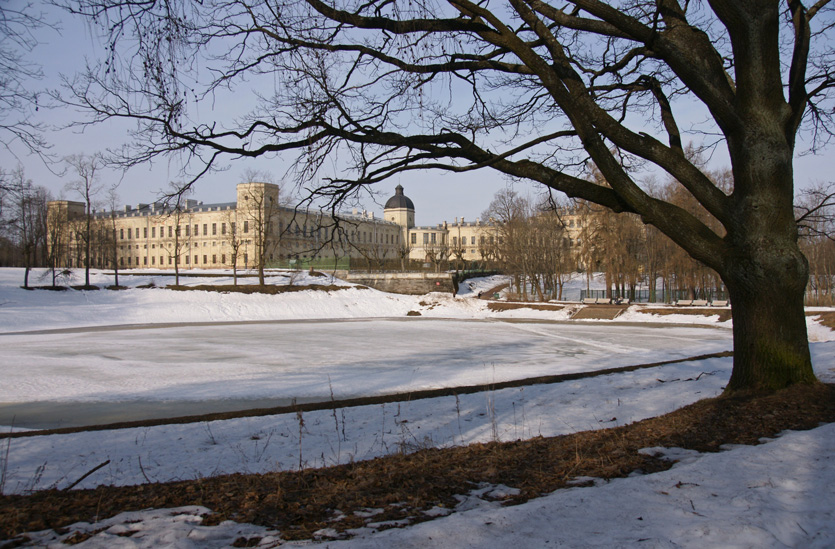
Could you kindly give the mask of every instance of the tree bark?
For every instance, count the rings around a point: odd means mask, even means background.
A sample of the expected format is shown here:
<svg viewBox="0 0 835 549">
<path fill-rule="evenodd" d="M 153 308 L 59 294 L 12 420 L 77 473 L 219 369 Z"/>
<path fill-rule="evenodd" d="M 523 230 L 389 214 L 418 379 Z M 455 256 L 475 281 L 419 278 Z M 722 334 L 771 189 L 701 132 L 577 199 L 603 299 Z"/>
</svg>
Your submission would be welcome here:
<svg viewBox="0 0 835 549">
<path fill-rule="evenodd" d="M 762 130 L 759 140 L 731 141 L 731 150 L 735 163 L 734 215 L 726 239 L 730 250 L 718 270 L 728 289 L 733 307 L 734 367 L 728 390 L 775 390 L 797 383 L 812 383 L 816 381 L 811 362 L 807 336 L 804 302 L 804 293 L 809 277 L 808 261 L 800 251 L 793 207 L 793 172 L 791 164 L 792 147 L 772 131 L 772 139 L 761 139 L 769 133 Z"/>
<path fill-rule="evenodd" d="M 753 285 L 747 280 L 725 280 L 733 307 L 734 368 L 727 390 L 777 390 L 796 383 L 814 383 L 816 379 L 812 367 L 807 337 L 806 322 L 803 299 L 806 278 L 777 272 L 773 269 L 764 269 L 764 274 L 768 277 Z"/>
</svg>

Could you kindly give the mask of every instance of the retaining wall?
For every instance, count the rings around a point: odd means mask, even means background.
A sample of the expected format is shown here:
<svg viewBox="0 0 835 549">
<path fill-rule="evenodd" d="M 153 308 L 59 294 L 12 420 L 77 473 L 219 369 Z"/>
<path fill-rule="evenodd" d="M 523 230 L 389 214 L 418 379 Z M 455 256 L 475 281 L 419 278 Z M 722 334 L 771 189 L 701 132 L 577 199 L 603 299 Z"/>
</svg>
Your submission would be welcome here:
<svg viewBox="0 0 835 549">
<path fill-rule="evenodd" d="M 333 276 L 353 283 L 365 285 L 382 291 L 413 295 L 420 295 L 430 292 L 448 292 L 454 294 L 458 289 L 451 273 L 371 273 L 336 271 Z"/>
</svg>

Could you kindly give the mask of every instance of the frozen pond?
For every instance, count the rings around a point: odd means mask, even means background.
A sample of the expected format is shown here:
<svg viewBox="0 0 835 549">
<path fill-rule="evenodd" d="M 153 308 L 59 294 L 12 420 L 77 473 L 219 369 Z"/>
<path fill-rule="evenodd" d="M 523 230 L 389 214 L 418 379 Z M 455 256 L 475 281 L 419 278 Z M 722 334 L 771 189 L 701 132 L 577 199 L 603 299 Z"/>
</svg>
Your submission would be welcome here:
<svg viewBox="0 0 835 549">
<path fill-rule="evenodd" d="M 43 427 L 44 417 L 61 426 L 281 405 L 295 398 L 306 401 L 354 397 L 451 386 L 472 385 L 659 361 L 727 350 L 732 346 L 730 330 L 694 327 L 565 323 L 484 320 L 380 319 L 373 320 L 293 321 L 96 329 L 0 336 L 4 357 L 0 370 L 0 425 L 10 425 Z"/>
</svg>

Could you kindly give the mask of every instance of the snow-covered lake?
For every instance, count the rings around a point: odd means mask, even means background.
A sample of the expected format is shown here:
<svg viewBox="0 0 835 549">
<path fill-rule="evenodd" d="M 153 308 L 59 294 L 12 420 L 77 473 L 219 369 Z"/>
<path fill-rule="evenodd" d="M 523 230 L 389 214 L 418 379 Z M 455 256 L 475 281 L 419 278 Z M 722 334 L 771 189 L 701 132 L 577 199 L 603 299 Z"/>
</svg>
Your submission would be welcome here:
<svg viewBox="0 0 835 549">
<path fill-rule="evenodd" d="M 0 368 L 0 425 L 9 424 L 14 416 L 17 426 L 42 428 L 51 425 L 43 420 L 52 403 L 58 404 L 52 426 L 67 426 L 102 421 L 89 415 L 89 403 L 150 402 L 172 403 L 209 401 L 203 412 L 216 411 L 216 400 L 236 400 L 225 408 L 256 407 L 246 401 L 277 399 L 276 405 L 288 404 L 291 398 L 305 401 L 377 395 L 443 387 L 471 385 L 645 363 L 729 350 L 731 345 L 729 330 L 705 327 L 668 327 L 663 330 L 625 325 L 606 327 L 580 324 L 486 320 L 402 319 L 392 319 L 256 323 L 107 329 L 2 336 L 4 361 Z M 108 413 L 109 421 L 145 419 L 149 407 L 124 406 L 121 414 Z M 37 403 L 37 421 L 29 420 L 26 403 Z M 70 405 L 74 403 L 87 420 L 77 420 Z"/>
</svg>

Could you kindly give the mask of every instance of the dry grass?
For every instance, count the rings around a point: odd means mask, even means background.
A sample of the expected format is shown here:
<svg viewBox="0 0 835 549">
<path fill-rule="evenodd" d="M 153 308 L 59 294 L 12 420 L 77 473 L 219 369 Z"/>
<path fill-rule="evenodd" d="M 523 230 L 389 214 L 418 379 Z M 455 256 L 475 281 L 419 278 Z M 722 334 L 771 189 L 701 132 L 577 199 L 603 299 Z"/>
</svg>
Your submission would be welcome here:
<svg viewBox="0 0 835 549">
<path fill-rule="evenodd" d="M 200 504 L 214 510 L 203 522 L 210 525 L 228 519 L 259 524 L 279 529 L 285 539 L 309 539 L 319 529 L 327 527 L 342 531 L 374 521 L 405 519 L 412 523 L 431 519 L 422 512 L 436 506 L 454 507 L 456 494 L 465 494 L 482 482 L 502 484 L 520 489 L 520 494 L 506 500 L 513 505 L 566 486 L 571 479 L 581 476 L 606 478 L 621 477 L 639 469 L 650 473 L 668 468 L 670 464 L 636 453 L 639 449 L 652 446 L 684 447 L 702 451 L 716 451 L 725 443 L 757 444 L 760 438 L 773 436 L 786 429 L 810 429 L 823 422 L 835 422 L 835 386 L 819 384 L 793 387 L 774 394 L 716 398 L 701 401 L 666 415 L 617 428 L 515 442 L 479 444 L 459 448 L 427 450 L 323 469 L 255 475 L 230 475 L 193 481 L 116 488 L 110 487 L 67 492 L 49 491 L 27 496 L 0 496 L 0 538 L 12 538 L 16 533 L 49 528 L 62 528 L 74 522 L 109 517 L 123 511 Z M 385 509 L 370 520 L 353 513 L 368 508 Z M 346 515 L 342 520 L 333 521 L 336 510 Z"/>
<path fill-rule="evenodd" d="M 589 305 L 577 310 L 571 318 L 573 320 L 612 320 L 629 308 L 625 306 Z"/>
<path fill-rule="evenodd" d="M 718 315 L 720 323 L 732 319 L 732 312 L 730 308 L 643 308 L 638 311 L 645 314 L 668 315 L 681 315 L 704 316 L 706 317 Z"/>
<path fill-rule="evenodd" d="M 827 311 L 825 312 L 807 312 L 806 315 L 809 316 L 817 317 L 819 321 L 822 325 L 827 327 L 835 331 L 835 311 Z"/>
<path fill-rule="evenodd" d="M 499 302 L 491 301 L 493 302 L 488 303 L 488 310 L 496 312 L 500 312 L 519 309 L 527 309 L 547 311 L 558 311 L 564 309 L 564 306 L 551 304 L 539 303 Z"/>
</svg>

